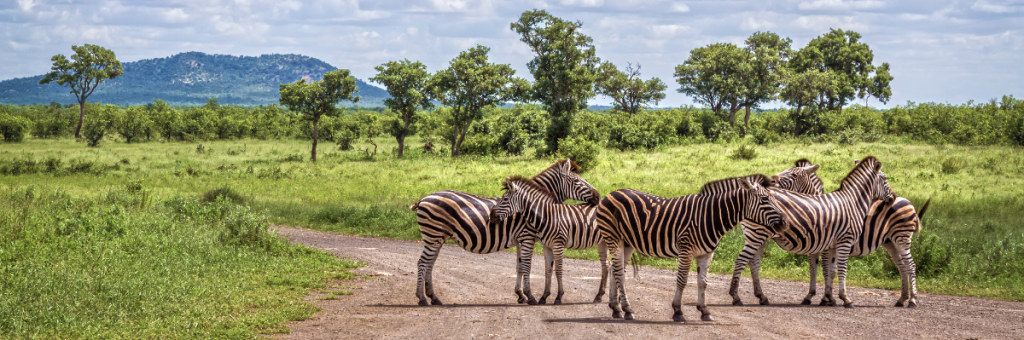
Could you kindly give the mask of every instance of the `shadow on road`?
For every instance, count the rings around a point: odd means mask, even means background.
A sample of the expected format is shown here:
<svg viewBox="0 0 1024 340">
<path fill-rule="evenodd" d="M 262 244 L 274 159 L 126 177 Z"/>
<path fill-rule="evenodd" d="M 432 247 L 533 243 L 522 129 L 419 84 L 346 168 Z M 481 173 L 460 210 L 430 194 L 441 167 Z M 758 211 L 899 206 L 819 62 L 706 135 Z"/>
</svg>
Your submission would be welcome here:
<svg viewBox="0 0 1024 340">
<path fill-rule="evenodd" d="M 638 320 L 628 320 L 604 318 L 567 318 L 565 319 L 545 319 L 544 322 L 551 323 L 574 323 L 597 324 L 634 324 L 657 325 L 669 325 L 692 326 L 704 326 L 708 327 L 723 326 L 739 326 L 739 323 L 728 323 L 710 322 L 694 321 L 682 322 L 666 321 Z"/>
<path fill-rule="evenodd" d="M 420 306 L 416 304 L 404 305 L 396 305 L 380 304 L 364 305 L 364 307 L 377 307 L 400 308 L 478 308 L 483 307 L 487 308 L 500 307 L 536 307 L 540 308 L 547 307 L 570 306 L 575 305 L 594 305 L 599 303 L 584 303 L 563 303 L 560 305 L 554 305 L 550 304 L 540 305 L 516 304 L 448 304 L 437 306 Z"/>
<path fill-rule="evenodd" d="M 816 304 L 809 305 L 793 304 L 778 304 L 762 305 L 755 303 L 751 304 L 738 305 L 726 304 L 708 304 L 709 307 L 724 307 L 729 308 L 733 307 L 742 308 L 771 308 L 775 307 L 782 308 L 844 308 L 841 306 L 820 306 Z M 855 308 L 887 308 L 887 305 L 860 305 L 854 304 Z"/>
</svg>

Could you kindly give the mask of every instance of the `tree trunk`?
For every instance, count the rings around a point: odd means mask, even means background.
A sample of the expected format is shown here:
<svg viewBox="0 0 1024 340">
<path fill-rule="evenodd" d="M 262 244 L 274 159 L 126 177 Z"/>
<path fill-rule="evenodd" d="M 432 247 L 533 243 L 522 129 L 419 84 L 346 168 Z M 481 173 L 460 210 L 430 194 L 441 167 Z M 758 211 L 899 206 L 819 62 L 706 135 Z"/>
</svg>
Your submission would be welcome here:
<svg viewBox="0 0 1024 340">
<path fill-rule="evenodd" d="M 396 137 L 398 144 L 399 149 L 398 153 L 398 157 L 402 157 L 404 153 L 404 140 L 408 132 L 408 129 L 411 122 L 411 117 L 412 116 L 408 115 L 403 116 L 404 126 L 402 132 Z"/>
<path fill-rule="evenodd" d="M 398 147 L 398 157 L 402 157 L 404 152 L 404 141 L 405 137 L 404 132 L 402 135 L 397 137 Z"/>
<path fill-rule="evenodd" d="M 81 130 L 83 125 L 84 119 L 85 110 L 84 103 L 84 99 L 79 101 L 80 107 L 80 119 L 76 128 L 75 133 L 75 138 L 79 140 L 82 136 L 81 135 Z"/>
<path fill-rule="evenodd" d="M 794 119 L 794 138 L 800 137 L 799 136 L 799 132 L 800 124 L 798 120 Z M 802 107 L 802 105 L 798 105 L 796 109 L 796 117 L 799 118 Z"/>
<path fill-rule="evenodd" d="M 744 119 L 744 127 L 748 127 L 749 118 L 750 116 L 751 110 L 750 106 L 746 106 L 746 111 Z"/>
<path fill-rule="evenodd" d="M 464 140 L 465 136 L 468 131 L 468 124 L 467 127 L 464 129 L 459 128 L 459 135 L 456 142 L 453 147 L 452 152 L 452 157 L 456 157 L 460 155 L 460 151 L 461 145 Z"/>
<path fill-rule="evenodd" d="M 316 162 L 316 151 L 318 139 L 318 122 L 319 118 L 317 118 L 313 120 L 313 141 L 311 155 L 311 160 L 312 162 Z"/>
</svg>

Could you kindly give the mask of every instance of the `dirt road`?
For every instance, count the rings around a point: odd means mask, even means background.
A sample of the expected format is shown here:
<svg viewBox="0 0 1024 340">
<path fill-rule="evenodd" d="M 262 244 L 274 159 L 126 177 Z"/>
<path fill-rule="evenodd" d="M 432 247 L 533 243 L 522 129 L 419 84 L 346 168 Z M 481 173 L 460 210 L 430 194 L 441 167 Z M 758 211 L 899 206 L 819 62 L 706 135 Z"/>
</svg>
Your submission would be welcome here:
<svg viewBox="0 0 1024 340">
<path fill-rule="evenodd" d="M 356 271 L 370 278 L 339 284 L 363 288 L 334 300 L 319 300 L 323 293 L 310 296 L 325 310 L 312 318 L 287 325 L 293 333 L 279 336 L 285 339 L 323 339 L 346 338 L 373 339 L 440 338 L 533 339 L 566 339 L 679 337 L 722 338 L 726 337 L 769 338 L 1024 338 L 1024 303 L 919 293 L 917 309 L 893 308 L 899 292 L 850 287 L 857 309 L 798 305 L 807 290 L 807 283 L 786 281 L 762 280 L 772 306 L 757 306 L 748 277 L 740 285 L 746 306 L 732 306 L 727 290 L 730 276 L 711 275 L 706 298 L 716 322 L 702 322 L 695 307 L 696 283 L 688 284 L 683 298 L 686 323 L 671 322 L 675 271 L 642 267 L 640 280 L 626 279 L 627 288 L 637 321 L 612 320 L 607 303 L 591 303 L 601 271 L 597 262 L 565 259 L 565 305 L 519 306 L 513 293 L 515 253 L 508 252 L 484 255 L 471 254 L 453 245 L 446 245 L 442 250 L 434 271 L 435 288 L 445 306 L 419 307 L 414 292 L 416 281 L 416 263 L 421 253 L 422 243 L 341 235 L 330 233 L 282 227 L 279 232 L 293 241 L 332 252 L 340 257 L 363 261 L 368 265 Z M 542 260 L 539 256 L 534 259 L 533 285 L 535 294 L 543 290 Z"/>
</svg>

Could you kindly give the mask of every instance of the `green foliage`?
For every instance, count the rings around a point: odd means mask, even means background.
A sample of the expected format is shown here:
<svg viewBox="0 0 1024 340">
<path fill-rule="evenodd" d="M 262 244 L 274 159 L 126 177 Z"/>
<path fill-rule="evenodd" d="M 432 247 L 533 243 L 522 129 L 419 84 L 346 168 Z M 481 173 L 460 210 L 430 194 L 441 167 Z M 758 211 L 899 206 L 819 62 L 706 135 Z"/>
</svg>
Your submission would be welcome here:
<svg viewBox="0 0 1024 340">
<path fill-rule="evenodd" d="M 313 129 L 312 138 L 313 142 L 311 154 L 311 162 L 317 162 L 316 149 L 318 138 L 318 124 L 322 116 L 334 116 L 338 114 L 337 104 L 342 101 L 358 102 L 359 96 L 351 96 L 357 91 L 355 78 L 349 75 L 349 70 L 336 70 L 324 74 L 324 79 L 307 84 L 303 78 L 291 84 L 280 84 L 280 103 L 301 115 L 304 119 L 312 122 Z"/>
<path fill-rule="evenodd" d="M 152 135 L 152 122 L 149 117 L 147 110 L 144 107 L 138 106 L 123 109 L 111 110 L 108 117 L 110 129 L 122 136 L 126 143 L 131 143 L 133 139 L 140 138 L 147 138 Z"/>
<path fill-rule="evenodd" d="M 451 109 L 445 124 L 452 129 L 451 134 L 452 157 L 460 156 L 460 148 L 474 122 L 482 118 L 484 109 L 505 102 L 518 96 L 519 89 L 524 85 L 526 81 L 513 77 L 516 71 L 506 64 L 493 64 L 488 61 L 489 48 L 479 45 L 462 52 L 449 63 L 449 67 L 434 74 L 429 80 L 429 90 L 434 98 Z"/>
<path fill-rule="evenodd" d="M 93 147 L 98 147 L 105 136 L 110 127 L 111 117 L 116 116 L 121 109 L 119 107 L 112 105 L 106 105 L 102 110 L 92 115 L 86 124 L 82 134 L 86 141 L 88 146 Z"/>
<path fill-rule="evenodd" d="M 941 172 L 947 174 L 957 174 L 966 166 L 966 162 L 962 159 L 958 157 L 947 157 L 942 161 L 941 166 Z"/>
<path fill-rule="evenodd" d="M 75 137 L 82 137 L 80 133 L 84 122 L 85 107 L 84 106 L 87 99 L 104 80 L 115 78 L 124 74 L 124 69 L 112 51 L 97 45 L 86 44 L 82 47 L 72 45 L 75 54 L 71 56 L 71 62 L 62 54 L 55 55 L 50 59 L 53 63 L 51 71 L 39 80 L 39 84 L 48 84 L 55 81 L 59 86 L 68 86 L 80 106 L 80 115 L 78 124 L 75 131 Z"/>
<path fill-rule="evenodd" d="M 654 105 L 665 98 L 666 85 L 657 77 L 646 81 L 640 78 L 640 63 L 634 68 L 632 64 L 628 65 L 625 72 L 620 71 L 612 62 L 606 62 L 600 65 L 598 79 L 595 84 L 596 93 L 608 96 L 613 99 L 615 109 L 633 114 L 643 107 Z"/>
<path fill-rule="evenodd" d="M 730 157 L 737 160 L 751 160 L 757 157 L 757 153 L 755 147 L 750 145 L 743 144 L 736 148 L 735 148 Z"/>
<path fill-rule="evenodd" d="M 674 75 L 680 87 L 678 91 L 693 97 L 695 102 L 706 105 L 715 113 L 719 113 L 724 109 L 729 111 L 729 123 L 733 123 L 734 113 L 741 107 L 739 98 L 744 88 L 744 74 L 750 66 L 746 63 L 747 57 L 746 51 L 730 43 L 716 43 L 690 50 L 690 57 L 682 64 L 676 66 Z"/>
<path fill-rule="evenodd" d="M 580 136 L 566 138 L 561 142 L 558 154 L 559 158 L 568 158 L 574 163 L 580 166 L 580 172 L 586 172 L 595 168 L 600 162 L 601 147 L 596 143 L 588 140 Z"/>
<path fill-rule="evenodd" d="M 608 146 L 621 150 L 648 149 L 656 148 L 676 141 L 678 118 L 668 112 L 650 111 L 645 110 L 632 115 L 614 112 L 609 115 L 612 121 L 609 125 Z"/>
<path fill-rule="evenodd" d="M 398 157 L 402 156 L 404 152 L 404 143 L 405 137 L 415 134 L 415 125 L 416 111 L 421 108 L 428 109 L 433 106 L 429 99 L 427 91 L 430 75 L 426 70 L 426 66 L 419 62 L 411 62 L 407 59 L 400 61 L 391 61 L 375 67 L 378 73 L 370 80 L 384 85 L 391 97 L 384 100 L 384 105 L 397 114 L 399 118 L 392 121 L 388 129 L 389 134 L 395 137 L 398 142 Z"/>
<path fill-rule="evenodd" d="M 245 204 L 248 200 L 247 198 L 230 187 L 222 186 L 204 192 L 199 198 L 200 202 L 212 203 L 221 200 L 227 201 L 238 204 Z"/>
<path fill-rule="evenodd" d="M 32 126 L 32 122 L 26 118 L 10 115 L 0 111 L 0 135 L 4 142 L 21 142 L 29 132 Z"/>
<path fill-rule="evenodd" d="M 815 101 L 819 109 L 832 110 L 840 110 L 856 98 L 864 98 L 869 95 L 874 96 L 885 104 L 891 95 L 889 87 L 892 77 L 889 73 L 889 65 L 885 63 L 877 68 L 871 64 L 873 60 L 873 53 L 868 45 L 860 41 L 861 35 L 857 32 L 833 29 L 829 32 L 811 40 L 806 47 L 795 53 L 789 65 L 795 73 L 802 74 L 812 72 L 825 73 L 832 79 L 831 86 L 825 87 L 819 86 L 815 88 L 817 97 Z"/>
<path fill-rule="evenodd" d="M 545 136 L 546 154 L 554 154 L 558 149 L 560 140 L 569 136 L 572 129 L 573 116 L 587 107 L 587 100 L 595 96 L 594 83 L 599 77 L 597 70 L 601 61 L 596 55 L 592 38 L 581 33 L 579 29 L 582 25 L 580 21 L 572 22 L 556 17 L 543 10 L 534 9 L 522 13 L 518 21 L 512 23 L 510 28 L 520 35 L 520 40 L 528 45 L 535 55 L 527 66 L 534 78 L 532 86 L 527 92 L 523 86 L 525 98 L 535 100 L 541 103 L 551 116 L 551 123 Z"/>
</svg>

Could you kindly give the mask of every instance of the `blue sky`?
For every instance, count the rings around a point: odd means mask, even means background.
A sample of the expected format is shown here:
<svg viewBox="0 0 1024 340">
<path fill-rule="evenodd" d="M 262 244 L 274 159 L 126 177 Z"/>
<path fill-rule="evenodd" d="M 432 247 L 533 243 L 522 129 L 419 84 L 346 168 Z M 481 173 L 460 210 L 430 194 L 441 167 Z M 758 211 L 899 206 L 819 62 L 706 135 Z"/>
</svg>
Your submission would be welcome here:
<svg viewBox="0 0 1024 340">
<path fill-rule="evenodd" d="M 459 52 L 480 43 L 491 48 L 491 61 L 511 64 L 521 77 L 530 78 L 525 65 L 533 56 L 508 26 L 525 10 L 541 8 L 561 18 L 583 21 L 583 32 L 593 38 L 599 57 L 624 67 L 627 62 L 642 64 L 643 77 L 660 77 L 669 87 L 666 99 L 658 106 L 675 106 L 693 103 L 690 98 L 676 92 L 673 68 L 687 59 L 690 49 L 718 42 L 740 43 L 754 31 L 771 31 L 792 39 L 796 49 L 832 28 L 858 31 L 874 52 L 874 64 L 891 63 L 893 97 L 889 105 L 917 102 L 963 103 L 968 100 L 985 101 L 1006 94 L 1024 98 L 1024 1 L 872 1 L 811 0 L 803 1 L 635 1 L 631 0 L 473 1 L 428 0 L 424 1 L 332 1 L 256 0 L 148 1 L 0 0 L 0 79 L 38 75 L 48 71 L 52 54 L 70 54 L 70 45 L 97 44 L 113 50 L 122 62 L 168 56 L 187 51 L 250 56 L 272 53 L 294 53 L 316 57 L 366 80 L 374 74 L 373 65 L 405 58 L 424 62 L 431 71 L 443 68 Z M 608 98 L 595 98 L 590 104 L 609 104 Z M 874 99 L 868 104 L 880 106 Z"/>
</svg>

